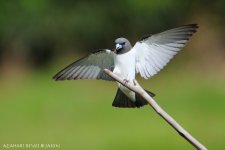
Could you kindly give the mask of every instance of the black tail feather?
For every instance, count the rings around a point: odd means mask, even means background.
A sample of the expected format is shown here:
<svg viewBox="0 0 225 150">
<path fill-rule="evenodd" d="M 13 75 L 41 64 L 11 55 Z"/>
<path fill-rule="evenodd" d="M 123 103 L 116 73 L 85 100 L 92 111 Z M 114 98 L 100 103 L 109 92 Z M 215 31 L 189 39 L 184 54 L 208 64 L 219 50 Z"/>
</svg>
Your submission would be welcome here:
<svg viewBox="0 0 225 150">
<path fill-rule="evenodd" d="M 153 96 L 154 98 L 155 94 L 149 91 L 145 90 L 152 98 Z"/>
<path fill-rule="evenodd" d="M 132 102 L 122 91 L 118 88 L 116 96 L 112 104 L 112 106 L 117 107 L 125 108 L 124 107 L 132 108 L 137 107 L 134 105 L 136 104 Z"/>
<path fill-rule="evenodd" d="M 143 99 L 140 95 L 136 94 L 135 95 L 135 102 L 134 102 L 128 97 L 118 88 L 116 96 L 112 104 L 112 106 L 116 107 L 125 108 L 133 108 L 137 107 L 138 108 L 143 106 L 147 104 L 147 101 Z M 152 97 L 156 96 L 155 95 L 155 94 L 146 90 L 145 91 Z"/>
</svg>

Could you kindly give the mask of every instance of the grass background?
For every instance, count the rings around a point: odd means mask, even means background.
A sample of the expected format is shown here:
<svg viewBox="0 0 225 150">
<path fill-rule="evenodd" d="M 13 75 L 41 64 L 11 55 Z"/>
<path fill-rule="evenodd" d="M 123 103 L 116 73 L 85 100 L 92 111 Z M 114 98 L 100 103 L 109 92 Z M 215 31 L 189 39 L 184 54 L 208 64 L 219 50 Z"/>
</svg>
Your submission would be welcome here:
<svg viewBox="0 0 225 150">
<path fill-rule="evenodd" d="M 121 109 L 112 107 L 111 104 L 116 92 L 116 84 L 112 82 L 84 80 L 74 81 L 55 82 L 51 78 L 55 71 L 55 68 L 48 70 L 28 73 L 24 75 L 19 74 L 13 78 L 1 80 L 0 93 L 0 116 L 1 120 L 0 127 L 0 144 L 13 143 L 51 143 L 60 144 L 62 149 L 94 149 L 101 150 L 127 149 L 131 150 L 140 149 L 177 149 L 188 150 L 194 148 L 181 137 L 161 118 L 149 106 L 139 109 Z M 225 100 L 225 82 L 223 78 L 223 74 L 211 74 L 178 67 L 179 69 L 170 66 L 158 75 L 149 80 L 138 79 L 143 87 L 155 93 L 157 102 L 189 132 L 201 142 L 209 149 L 225 149 L 225 128 L 224 110 Z"/>
</svg>

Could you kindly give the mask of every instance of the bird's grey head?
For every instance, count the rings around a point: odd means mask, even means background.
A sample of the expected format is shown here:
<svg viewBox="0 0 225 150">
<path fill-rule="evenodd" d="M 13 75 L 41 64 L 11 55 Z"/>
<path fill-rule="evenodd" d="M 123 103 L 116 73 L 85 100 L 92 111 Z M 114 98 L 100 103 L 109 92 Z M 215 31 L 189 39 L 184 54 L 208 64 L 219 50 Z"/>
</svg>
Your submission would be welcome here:
<svg viewBox="0 0 225 150">
<path fill-rule="evenodd" d="M 115 40 L 115 44 L 116 44 L 114 52 L 117 54 L 123 54 L 131 50 L 132 47 L 129 41 L 125 38 L 120 37 L 122 38 L 118 38 Z"/>
</svg>

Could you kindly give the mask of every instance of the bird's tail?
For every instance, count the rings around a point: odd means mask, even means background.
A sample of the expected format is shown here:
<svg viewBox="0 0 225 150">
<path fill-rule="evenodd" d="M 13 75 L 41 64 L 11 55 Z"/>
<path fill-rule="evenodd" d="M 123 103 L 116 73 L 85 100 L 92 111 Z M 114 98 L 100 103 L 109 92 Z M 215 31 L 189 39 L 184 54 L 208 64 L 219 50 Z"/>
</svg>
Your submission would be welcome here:
<svg viewBox="0 0 225 150">
<path fill-rule="evenodd" d="M 128 97 L 118 88 L 117 93 L 114 100 L 112 104 L 112 106 L 116 107 L 125 108 L 135 108 L 135 107 L 139 108 L 147 104 L 147 101 L 145 100 L 139 95 L 135 93 L 135 102 L 134 102 Z M 156 96 L 155 95 L 155 94 L 146 90 L 145 91 L 152 97 Z"/>
</svg>

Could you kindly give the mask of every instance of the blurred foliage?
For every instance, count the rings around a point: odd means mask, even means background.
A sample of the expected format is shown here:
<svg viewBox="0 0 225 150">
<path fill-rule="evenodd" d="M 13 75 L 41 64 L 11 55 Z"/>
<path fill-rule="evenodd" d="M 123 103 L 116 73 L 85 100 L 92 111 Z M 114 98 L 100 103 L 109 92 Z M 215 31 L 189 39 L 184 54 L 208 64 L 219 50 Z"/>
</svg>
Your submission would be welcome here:
<svg viewBox="0 0 225 150">
<path fill-rule="evenodd" d="M 157 0 L 145 0 L 141 1 L 137 0 L 128 0 L 122 1 L 116 0 L 112 1 L 98 0 L 93 1 L 83 0 L 70 1 L 68 0 L 63 1 L 57 0 L 20 0 L 16 1 L 10 0 L 2 0 L 0 3 L 0 59 L 2 59 L 5 53 L 23 57 L 30 65 L 44 65 L 51 60 L 54 55 L 59 55 L 76 51 L 76 52 L 93 51 L 102 48 L 110 48 L 114 47 L 114 42 L 115 38 L 122 36 L 128 37 L 134 43 L 137 39 L 146 34 L 158 32 L 164 29 L 168 29 L 183 24 L 188 16 L 192 15 L 192 12 L 196 8 L 201 9 L 207 9 L 208 12 L 216 13 L 222 17 L 225 17 L 225 11 L 221 8 L 225 5 L 223 0 L 211 1 L 205 2 L 193 0 L 186 1 L 174 0 L 166 0 L 162 2 Z"/>
</svg>

